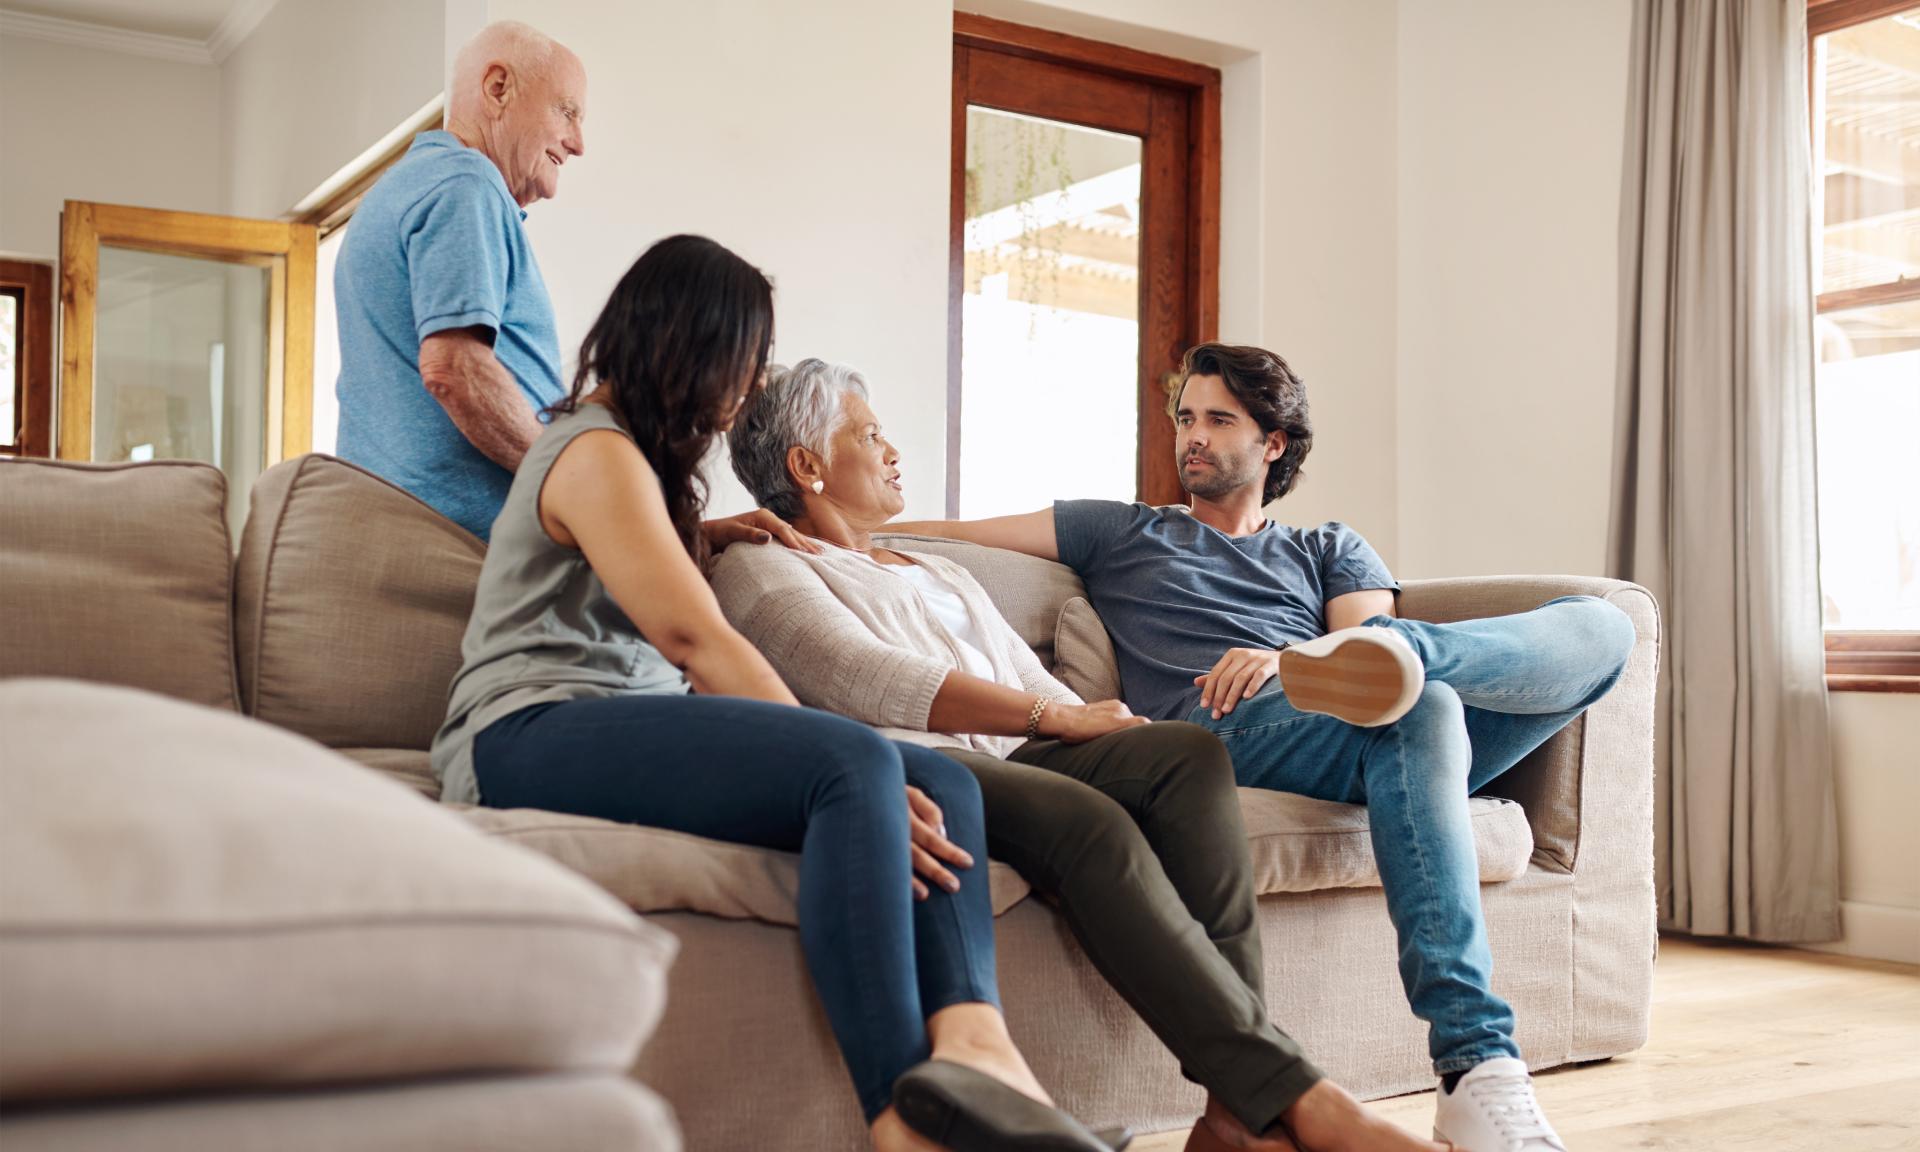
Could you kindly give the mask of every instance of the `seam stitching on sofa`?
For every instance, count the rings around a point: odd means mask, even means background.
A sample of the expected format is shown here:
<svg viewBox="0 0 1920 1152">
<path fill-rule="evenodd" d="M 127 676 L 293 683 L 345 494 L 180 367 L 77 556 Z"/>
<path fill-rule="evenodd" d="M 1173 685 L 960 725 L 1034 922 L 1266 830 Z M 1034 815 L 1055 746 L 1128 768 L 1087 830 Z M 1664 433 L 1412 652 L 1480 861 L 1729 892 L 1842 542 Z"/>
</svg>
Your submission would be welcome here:
<svg viewBox="0 0 1920 1152">
<path fill-rule="evenodd" d="M 343 915 L 273 923 L 123 924 L 0 925 L 0 942 L 64 936 L 240 936 L 289 935 L 354 928 L 481 927 L 548 927 L 632 939 L 649 939 L 633 926 L 586 922 L 547 914 L 398 912 L 390 914 Z"/>
<path fill-rule="evenodd" d="M 273 524 L 267 536 L 264 555 L 261 562 L 260 592 L 253 623 L 254 639 L 249 698 L 253 710 L 247 714 L 258 716 L 261 670 L 264 663 L 264 637 L 272 575 L 279 537 L 287 510 L 293 501 L 295 492 L 313 456 L 308 454 L 300 457 L 289 480 L 285 496 L 275 514 Z"/>
<path fill-rule="evenodd" d="M 228 580 L 228 584 L 224 616 L 224 636 L 229 691 L 236 713 L 245 715 L 245 702 L 238 673 L 238 637 L 233 615 L 233 606 L 236 601 L 238 586 L 233 559 L 237 554 L 226 508 L 230 487 L 227 475 L 216 466 L 208 465 L 219 479 L 219 494 L 215 504 L 214 512 L 220 524 L 222 536 L 222 566 Z"/>
</svg>

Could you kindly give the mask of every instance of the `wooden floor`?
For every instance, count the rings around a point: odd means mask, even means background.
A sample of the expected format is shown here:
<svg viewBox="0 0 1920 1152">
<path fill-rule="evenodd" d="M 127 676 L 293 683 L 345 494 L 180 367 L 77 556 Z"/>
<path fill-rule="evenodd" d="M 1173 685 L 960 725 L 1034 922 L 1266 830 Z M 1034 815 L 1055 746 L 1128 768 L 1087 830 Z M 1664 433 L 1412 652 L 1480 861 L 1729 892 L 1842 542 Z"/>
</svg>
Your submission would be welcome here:
<svg viewBox="0 0 1920 1152">
<path fill-rule="evenodd" d="M 1665 940 L 1656 969 L 1651 1037 L 1644 1049 L 1609 1062 L 1545 1072 L 1536 1078 L 1539 1097 L 1572 1152 L 1656 1149 L 1689 1152 L 1912 1152 L 1920 1149 L 1920 969 L 1791 950 Z M 1372 1107 L 1411 1130 L 1428 1134 L 1434 1109 L 1431 1092 L 1375 1102 Z M 1168 1133 L 1135 1141 L 1136 1152 L 1180 1152 L 1185 1133 Z"/>
</svg>

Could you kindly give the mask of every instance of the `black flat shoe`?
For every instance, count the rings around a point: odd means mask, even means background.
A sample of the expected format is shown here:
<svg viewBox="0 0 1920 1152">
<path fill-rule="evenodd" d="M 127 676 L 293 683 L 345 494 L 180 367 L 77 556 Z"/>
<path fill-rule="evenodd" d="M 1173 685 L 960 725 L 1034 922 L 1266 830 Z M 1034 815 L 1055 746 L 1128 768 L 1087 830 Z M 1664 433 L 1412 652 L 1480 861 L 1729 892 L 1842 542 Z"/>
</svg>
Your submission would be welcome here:
<svg viewBox="0 0 1920 1152">
<path fill-rule="evenodd" d="M 1122 1126 L 1104 1128 L 1094 1132 L 1094 1136 L 1114 1152 L 1123 1152 L 1132 1142 L 1133 1134 L 1129 1127 Z"/>
<path fill-rule="evenodd" d="M 954 1152 L 1103 1152 L 1124 1147 L 1131 1136 L 1122 1129 L 1120 1145 L 1106 1142 L 1065 1113 L 1037 1102 L 990 1076 L 950 1061 L 928 1060 L 907 1071 L 894 1083 L 893 1104 L 902 1121 L 918 1134 Z"/>
</svg>

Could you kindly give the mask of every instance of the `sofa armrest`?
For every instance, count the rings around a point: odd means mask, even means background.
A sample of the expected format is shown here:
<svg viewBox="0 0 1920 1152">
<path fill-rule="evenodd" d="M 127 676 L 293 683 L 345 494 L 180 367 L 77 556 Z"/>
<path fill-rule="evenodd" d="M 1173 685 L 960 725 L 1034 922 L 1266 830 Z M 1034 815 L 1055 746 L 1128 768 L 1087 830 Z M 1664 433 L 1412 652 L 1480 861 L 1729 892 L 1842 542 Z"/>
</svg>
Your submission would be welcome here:
<svg viewBox="0 0 1920 1152">
<path fill-rule="evenodd" d="M 1652 755 L 1656 674 L 1661 636 L 1658 608 L 1647 589 L 1624 581 L 1590 577 L 1521 576 L 1405 581 L 1398 608 L 1404 618 L 1443 623 L 1523 612 L 1560 596 L 1585 595 L 1603 598 L 1626 612 L 1634 623 L 1638 639 L 1625 672 L 1608 696 L 1482 791 L 1520 803 L 1535 834 L 1534 864 L 1552 871 L 1573 872 L 1579 862 L 1582 834 L 1595 834 L 1594 819 L 1609 823 L 1633 813 L 1652 813 Z M 1650 827 L 1619 830 L 1632 842 L 1650 833 Z"/>
</svg>

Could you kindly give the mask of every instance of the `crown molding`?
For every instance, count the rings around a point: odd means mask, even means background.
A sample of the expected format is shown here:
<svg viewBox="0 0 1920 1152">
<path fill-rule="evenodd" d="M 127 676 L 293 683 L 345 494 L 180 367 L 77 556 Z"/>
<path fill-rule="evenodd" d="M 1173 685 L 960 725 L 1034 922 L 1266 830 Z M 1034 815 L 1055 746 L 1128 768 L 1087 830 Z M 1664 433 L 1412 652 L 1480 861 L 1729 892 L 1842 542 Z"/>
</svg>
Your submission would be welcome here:
<svg viewBox="0 0 1920 1152">
<path fill-rule="evenodd" d="M 277 0 L 236 0 L 208 40 L 120 29 L 104 25 L 0 8 L 0 35 L 21 37 L 190 64 L 219 65 L 260 25 L 277 4 Z"/>
<path fill-rule="evenodd" d="M 260 24 L 277 4 L 278 0 L 235 0 L 228 13 L 209 38 L 205 46 L 214 64 L 222 63 Z"/>
<path fill-rule="evenodd" d="M 40 40 L 185 63 L 211 65 L 214 61 L 205 43 L 190 38 L 124 30 L 95 24 L 9 10 L 0 7 L 0 35 Z"/>
</svg>

